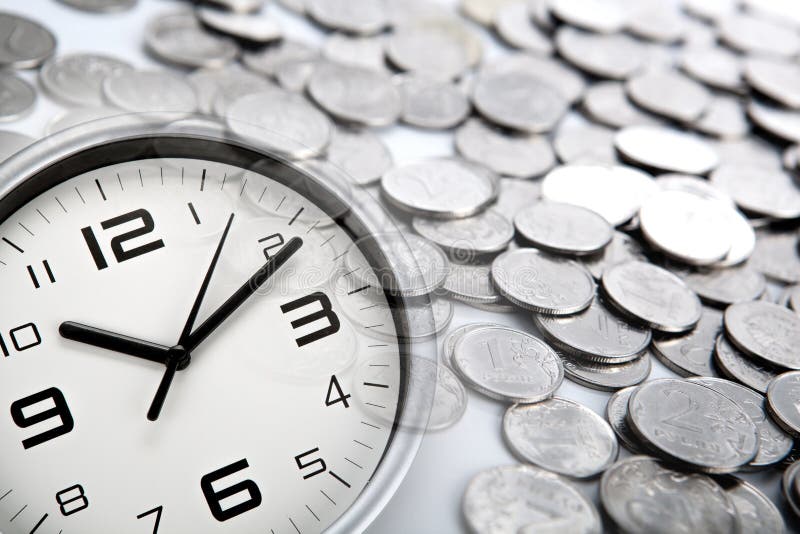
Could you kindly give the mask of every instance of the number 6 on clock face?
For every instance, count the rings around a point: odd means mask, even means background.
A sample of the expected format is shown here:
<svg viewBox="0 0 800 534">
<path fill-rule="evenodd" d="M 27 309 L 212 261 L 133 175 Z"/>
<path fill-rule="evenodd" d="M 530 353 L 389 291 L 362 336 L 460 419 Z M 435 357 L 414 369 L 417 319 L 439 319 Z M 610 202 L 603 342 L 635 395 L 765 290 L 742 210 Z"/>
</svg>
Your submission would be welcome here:
<svg viewBox="0 0 800 534">
<path fill-rule="evenodd" d="M 376 306 L 358 306 L 364 281 L 390 265 L 379 248 L 359 244 L 368 228 L 329 186 L 286 163 L 233 140 L 214 140 L 213 134 L 166 133 L 161 123 L 131 133 L 121 126 L 118 138 L 105 131 L 96 143 L 67 137 L 48 144 L 49 153 L 33 151 L 26 170 L 0 165 L 0 182 L 11 186 L 0 191 L 0 403 L 7 411 L 0 423 L 0 510 L 25 511 L 0 527 L 3 534 L 297 533 L 360 532 L 377 510 L 371 503 L 384 502 L 413 453 L 410 440 L 398 432 L 409 350 L 404 301 L 376 291 Z M 174 372 L 160 416 L 154 422 L 146 417 L 170 365 Z M 357 379 L 361 367 L 381 365 L 381 387 Z M 265 272 L 277 257 L 283 261 L 261 287 L 249 287 L 254 273 Z M 344 254 L 356 256 L 362 272 L 345 272 Z M 183 333 L 199 292 L 202 296 L 194 323 Z M 187 338 L 192 350 L 174 345 Z M 247 294 L 235 308 L 228 304 Z"/>
</svg>

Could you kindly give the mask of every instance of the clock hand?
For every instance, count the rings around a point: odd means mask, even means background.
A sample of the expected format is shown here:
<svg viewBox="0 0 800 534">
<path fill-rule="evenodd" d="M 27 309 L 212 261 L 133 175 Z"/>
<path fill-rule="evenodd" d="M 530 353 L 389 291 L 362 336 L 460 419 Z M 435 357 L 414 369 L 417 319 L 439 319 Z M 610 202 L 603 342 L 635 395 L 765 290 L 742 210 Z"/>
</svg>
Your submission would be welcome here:
<svg viewBox="0 0 800 534">
<path fill-rule="evenodd" d="M 303 243 L 302 238 L 295 237 L 290 240 L 273 256 L 267 262 L 203 323 L 191 334 L 184 345 L 187 351 L 191 352 L 195 349 L 266 282 L 273 276 L 275 272 L 287 262 L 301 247 Z"/>
<path fill-rule="evenodd" d="M 66 321 L 59 326 L 59 333 L 63 338 L 101 348 L 140 358 L 157 363 L 168 364 L 169 347 L 89 326 L 74 322 Z"/>
<path fill-rule="evenodd" d="M 230 229 L 235 215 L 231 214 L 220 241 L 199 291 L 197 295 L 177 344 L 184 347 L 193 327 L 214 272 Z"/>
<path fill-rule="evenodd" d="M 151 404 L 147 417 L 150 421 L 156 421 L 159 416 L 168 392 L 177 370 L 187 367 L 191 360 L 190 351 L 185 350 L 184 345 L 190 334 L 215 270 L 234 218 L 234 214 L 231 214 L 224 230 L 221 238 L 191 309 L 183 330 L 176 346 L 172 348 L 164 362 L 167 367 Z"/>
<path fill-rule="evenodd" d="M 184 358 L 195 349 L 268 280 L 283 265 L 299 250 L 303 243 L 302 238 L 296 237 L 290 240 L 253 275 L 242 286 L 187 338 L 186 344 L 173 347 L 173 355 L 148 413 L 148 420 L 155 421 L 158 417 L 164 403 L 173 379 L 180 360 Z"/>
</svg>

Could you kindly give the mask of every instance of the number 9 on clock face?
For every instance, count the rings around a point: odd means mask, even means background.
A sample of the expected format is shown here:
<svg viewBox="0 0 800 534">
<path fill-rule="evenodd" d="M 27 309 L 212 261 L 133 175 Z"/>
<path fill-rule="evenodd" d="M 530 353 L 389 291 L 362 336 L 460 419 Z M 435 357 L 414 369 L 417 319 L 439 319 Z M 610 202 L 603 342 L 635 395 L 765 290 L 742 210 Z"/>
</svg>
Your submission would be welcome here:
<svg viewBox="0 0 800 534">
<path fill-rule="evenodd" d="M 284 163 L 236 143 L 188 135 L 148 133 L 83 144 L 70 150 L 33 150 L 26 159 L 1 166 L 0 229 L 0 406 L 0 531 L 7 533 L 119 534 L 184 533 L 311 533 L 342 525 L 363 527 L 364 521 L 352 516 L 397 440 L 396 424 L 405 381 L 402 303 L 380 292 L 381 302 L 355 316 L 342 311 L 349 297 L 367 289 L 363 282 L 387 264 L 378 250 L 359 250 L 363 272 L 345 272 L 341 259 L 367 229 L 332 190 Z M 382 366 L 382 382 L 356 382 L 357 371 L 363 365 Z M 149 421 L 148 408 L 165 381 L 160 416 Z M 382 338 L 370 333 L 379 324 Z"/>
</svg>

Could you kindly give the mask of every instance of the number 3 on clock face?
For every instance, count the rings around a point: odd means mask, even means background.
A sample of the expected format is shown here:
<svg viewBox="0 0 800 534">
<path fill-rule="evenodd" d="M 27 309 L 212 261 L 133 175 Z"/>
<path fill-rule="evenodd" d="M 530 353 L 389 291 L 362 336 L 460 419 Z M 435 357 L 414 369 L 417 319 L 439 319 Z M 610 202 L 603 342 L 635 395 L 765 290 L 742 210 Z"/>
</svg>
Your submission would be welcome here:
<svg viewBox="0 0 800 534">
<path fill-rule="evenodd" d="M 331 193 L 284 164 L 231 143 L 151 134 L 48 156 L 0 196 L 0 404 L 7 406 L 0 424 L 0 515 L 2 533 L 124 534 L 233 532 L 313 533 L 335 525 L 364 525 L 358 514 L 369 515 L 359 503 L 380 480 L 381 467 L 393 445 L 404 377 L 402 306 L 386 294 L 378 305 L 354 314 L 344 312 L 350 292 L 361 288 L 364 275 L 376 275 L 383 257 L 373 251 L 358 251 L 365 273 L 342 271 L 342 259 L 365 228 L 354 216 L 342 216 Z M 234 215 L 192 329 L 200 327 L 294 238 L 302 238 L 302 246 L 260 287 L 197 344 L 175 374 L 160 418 L 151 422 L 144 416 L 166 369 L 169 348 L 178 341 L 230 215 Z M 105 332 L 114 343 L 91 338 L 80 342 L 59 335 L 64 321 Z M 381 365 L 385 384 L 358 383 L 356 370 L 365 365 Z M 146 358 L 129 348 L 131 338 L 145 348 Z M 381 324 L 382 339 L 370 330 Z"/>
</svg>

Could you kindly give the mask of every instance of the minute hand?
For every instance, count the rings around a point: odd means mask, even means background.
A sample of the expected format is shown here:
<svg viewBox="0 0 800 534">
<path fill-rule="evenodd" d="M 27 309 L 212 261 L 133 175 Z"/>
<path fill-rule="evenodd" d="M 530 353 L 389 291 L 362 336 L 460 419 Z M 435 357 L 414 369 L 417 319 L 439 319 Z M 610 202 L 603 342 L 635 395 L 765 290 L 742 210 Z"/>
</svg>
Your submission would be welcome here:
<svg viewBox="0 0 800 534">
<path fill-rule="evenodd" d="M 302 238 L 296 237 L 289 241 L 271 258 L 221 306 L 188 337 L 187 342 L 184 346 L 187 352 L 192 352 L 232 314 L 265 283 L 270 279 L 272 275 L 292 257 L 301 247 L 303 243 Z"/>
</svg>

